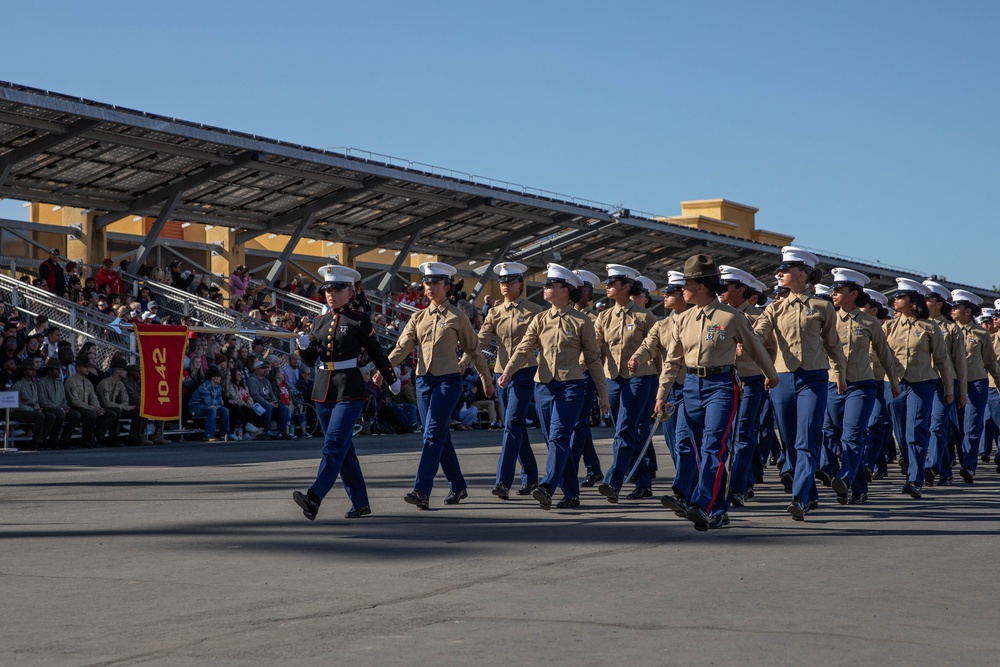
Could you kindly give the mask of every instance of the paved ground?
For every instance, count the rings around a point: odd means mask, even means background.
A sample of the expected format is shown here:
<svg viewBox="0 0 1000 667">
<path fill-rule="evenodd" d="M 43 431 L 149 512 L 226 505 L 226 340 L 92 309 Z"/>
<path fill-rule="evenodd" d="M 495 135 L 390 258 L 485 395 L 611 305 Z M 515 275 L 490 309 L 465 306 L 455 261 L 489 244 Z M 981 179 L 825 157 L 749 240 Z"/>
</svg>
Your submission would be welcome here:
<svg viewBox="0 0 1000 667">
<path fill-rule="evenodd" d="M 376 515 L 353 523 L 341 518 L 348 505 L 338 485 L 311 524 L 290 500 L 291 490 L 306 488 L 315 471 L 318 441 L 201 445 L 0 455 L 0 665 L 377 665 L 692 664 L 994 664 L 1000 661 L 995 563 L 1000 545 L 1000 477 L 988 466 L 975 485 L 931 489 L 921 502 L 902 497 L 898 471 L 875 487 L 870 505 L 846 508 L 834 504 L 830 490 L 821 491 L 822 509 L 802 525 L 789 519 L 772 469 L 752 508 L 734 511 L 732 528 L 703 535 L 650 500 L 611 505 L 588 489 L 581 510 L 542 512 L 530 498 L 503 503 L 490 495 L 499 434 L 455 434 L 472 496 L 458 508 L 444 508 L 442 485 L 435 490 L 430 512 L 419 512 L 400 499 L 411 486 L 420 441 L 415 436 L 358 438 Z M 610 461 L 608 431 L 599 431 L 602 457 Z"/>
</svg>

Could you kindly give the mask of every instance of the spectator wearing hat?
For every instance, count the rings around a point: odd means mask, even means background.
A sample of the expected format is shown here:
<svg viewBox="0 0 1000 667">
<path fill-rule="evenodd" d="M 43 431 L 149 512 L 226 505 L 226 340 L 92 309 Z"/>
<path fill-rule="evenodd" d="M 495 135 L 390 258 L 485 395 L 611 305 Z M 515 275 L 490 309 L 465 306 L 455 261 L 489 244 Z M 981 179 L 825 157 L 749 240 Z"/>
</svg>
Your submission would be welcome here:
<svg viewBox="0 0 1000 667">
<path fill-rule="evenodd" d="M 129 444 L 148 445 L 169 443 L 162 437 L 163 421 L 156 420 L 156 434 L 152 440 L 147 437 L 148 419 L 139 417 L 141 410 L 141 369 L 139 365 L 131 364 L 126 367 L 126 373 L 122 381 L 126 391 L 129 404 L 136 407 L 136 415 L 133 419 L 133 423 L 129 433 Z M 162 442 L 154 442 L 158 439 Z"/>
<path fill-rule="evenodd" d="M 925 475 L 924 471 L 930 435 L 930 423 L 935 395 L 939 381 L 944 384 L 943 404 L 950 405 L 955 399 L 954 381 L 955 371 L 950 359 L 942 330 L 929 316 L 926 298 L 930 290 L 920 282 L 904 278 L 896 278 L 897 290 L 894 297 L 893 307 L 898 316 L 886 325 L 886 336 L 890 347 L 903 369 L 900 385 L 901 393 L 892 403 L 893 429 L 900 447 L 907 449 L 906 472 L 907 480 L 901 492 L 915 499 L 921 498 Z"/>
<path fill-rule="evenodd" d="M 158 304 L 151 300 L 147 305 L 147 310 L 142 314 L 141 319 L 144 324 L 160 324 L 161 320 L 159 314 Z"/>
<path fill-rule="evenodd" d="M 48 290 L 60 297 L 64 297 L 66 290 L 66 286 L 65 273 L 63 268 L 60 264 L 61 252 L 58 248 L 52 248 L 48 258 L 40 264 L 38 273 L 40 278 Z"/>
<path fill-rule="evenodd" d="M 53 424 L 50 436 L 50 444 L 61 449 L 68 448 L 73 434 L 81 419 L 81 413 L 68 405 L 62 376 L 63 370 L 62 365 L 57 358 L 49 358 L 41 372 L 41 377 L 37 383 L 39 403 L 44 411 L 53 416 Z"/>
<path fill-rule="evenodd" d="M 115 415 L 115 420 L 110 430 L 110 439 L 114 442 L 118 442 L 120 433 L 120 423 L 122 419 L 131 419 L 129 434 L 129 444 L 139 444 L 139 435 L 142 429 L 142 420 L 139 416 L 139 406 L 132 403 L 129 399 L 128 393 L 123 381 L 127 373 L 127 364 L 124 358 L 116 356 L 111 359 L 109 370 L 109 375 L 98 383 L 96 390 L 99 401 L 104 409 Z"/>
<path fill-rule="evenodd" d="M 86 376 L 94 370 L 93 363 L 88 356 L 82 355 L 76 358 L 76 372 L 64 383 L 68 405 L 80 413 L 83 432 L 82 442 L 84 447 L 106 446 L 110 444 L 106 436 L 116 419 L 114 413 L 106 410 L 102 407 L 96 393 L 95 386 Z M 117 437 L 117 428 L 115 424 L 115 432 Z"/>
<path fill-rule="evenodd" d="M 55 420 L 54 416 L 43 410 L 39 402 L 37 383 L 35 379 L 36 369 L 34 362 L 28 358 L 21 361 L 18 367 L 22 377 L 14 383 L 10 390 L 18 392 L 19 408 L 10 411 L 11 419 L 25 425 L 30 425 L 32 429 L 32 440 L 31 447 L 35 449 L 42 449 L 46 448 Z"/>
<path fill-rule="evenodd" d="M 106 286 L 106 294 L 121 294 L 125 292 L 124 284 L 121 277 L 114 267 L 113 260 L 105 257 L 96 277 L 96 286 L 98 291 L 105 291 L 101 289 Z"/>
<path fill-rule="evenodd" d="M 264 409 L 264 413 L 260 415 L 262 429 L 273 437 L 287 439 L 286 430 L 290 417 L 290 412 L 273 392 L 271 383 L 267 376 L 270 366 L 260 359 L 253 361 L 252 374 L 246 382 L 248 391 L 252 400 Z M 271 422 L 273 417 L 277 421 L 278 429 L 275 433 L 271 431 Z"/>
<path fill-rule="evenodd" d="M 222 389 L 221 385 L 222 377 L 220 370 L 213 366 L 207 371 L 206 381 L 201 383 L 195 390 L 189 402 L 189 410 L 192 415 L 198 417 L 204 417 L 205 421 L 204 438 L 209 442 L 217 442 L 221 440 L 228 440 L 230 433 L 230 427 L 229 410 L 224 406 Z M 221 427 L 221 437 L 217 437 L 217 425 Z"/>
</svg>

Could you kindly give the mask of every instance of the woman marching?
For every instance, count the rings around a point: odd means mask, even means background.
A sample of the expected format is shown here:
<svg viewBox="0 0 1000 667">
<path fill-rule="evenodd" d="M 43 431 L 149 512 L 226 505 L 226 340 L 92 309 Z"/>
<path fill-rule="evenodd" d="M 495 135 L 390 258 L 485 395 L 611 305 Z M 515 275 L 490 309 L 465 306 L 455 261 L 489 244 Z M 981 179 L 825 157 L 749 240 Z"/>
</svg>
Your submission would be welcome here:
<svg viewBox="0 0 1000 667">
<path fill-rule="evenodd" d="M 871 361 L 872 352 L 876 355 L 889 383 L 893 397 L 900 394 L 899 380 L 903 370 L 889 348 L 880 322 L 874 317 L 861 311 L 861 306 L 867 305 L 869 298 L 863 288 L 871 280 L 862 273 L 844 268 L 832 269 L 833 276 L 832 293 L 833 304 L 838 308 L 837 327 L 846 358 L 846 376 L 832 377 L 828 396 L 827 417 L 832 426 L 830 437 L 830 448 L 841 451 L 841 465 L 832 476 L 831 485 L 840 504 L 861 504 L 867 501 L 868 483 L 864 462 L 866 438 L 870 418 L 883 385 L 876 380 Z M 846 383 L 846 390 L 837 392 L 837 384 L 842 378 Z"/>
<path fill-rule="evenodd" d="M 886 372 L 874 350 L 870 356 L 873 374 L 876 382 L 876 401 L 868 424 L 867 441 L 865 455 L 865 473 L 868 480 L 884 478 L 887 471 L 890 444 L 894 447 L 888 404 L 895 396 L 890 393 L 886 379 Z M 861 311 L 877 319 L 884 332 L 885 324 L 890 318 L 885 295 L 867 288 L 864 291 L 869 301 L 864 305 L 859 306 Z"/>
<path fill-rule="evenodd" d="M 584 364 L 584 360 L 581 354 L 580 364 L 584 367 L 584 376 L 587 381 L 587 387 L 584 404 L 573 437 L 573 446 L 570 464 L 573 470 L 573 474 L 577 474 L 581 457 L 586 468 L 587 474 L 585 480 L 579 484 L 583 487 L 591 487 L 604 479 L 602 468 L 593 440 L 590 421 L 594 402 L 597 397 L 595 384 Z M 592 304 L 594 293 L 594 286 L 600 283 L 600 278 L 595 274 L 586 270 L 573 270 L 583 283 L 576 291 L 580 298 L 575 301 L 576 310 L 588 316 L 595 325 L 599 314 Z"/>
<path fill-rule="evenodd" d="M 943 404 L 950 405 L 954 399 L 954 370 L 946 349 L 942 331 L 930 318 L 925 299 L 930 290 L 921 283 L 905 278 L 897 278 L 897 288 L 893 304 L 897 317 L 886 324 L 886 336 L 889 345 L 903 369 L 900 385 L 901 392 L 890 407 L 900 449 L 907 449 L 907 481 L 902 488 L 903 493 L 915 499 L 920 498 L 930 432 L 929 428 L 935 392 L 940 381 L 943 391 Z"/>
<path fill-rule="evenodd" d="M 954 290 L 951 294 L 953 303 L 952 316 L 965 343 L 968 379 L 968 402 L 964 409 L 964 437 L 959 455 L 961 476 L 967 484 L 973 483 L 979 458 L 979 452 L 985 427 L 990 390 L 988 376 L 992 378 L 996 386 L 1000 386 L 1000 373 L 991 335 L 986 329 L 974 322 L 974 317 L 980 316 L 982 299 L 976 295 L 965 290 Z"/>
<path fill-rule="evenodd" d="M 325 438 L 321 461 L 315 482 L 305 494 L 295 490 L 293 497 L 307 519 L 314 520 L 322 502 L 340 475 L 352 506 L 344 518 L 359 518 L 371 514 L 366 485 L 352 440 L 353 429 L 364 407 L 368 394 L 357 361 L 364 350 L 391 385 L 390 389 L 398 393 L 399 383 L 387 358 L 376 338 L 373 326 L 367 315 L 350 309 L 354 283 L 361 275 L 351 268 L 338 265 L 326 265 L 319 271 L 324 280 L 322 287 L 330 312 L 317 317 L 309 334 L 303 334 L 299 340 L 300 356 L 306 367 L 318 364 L 312 396 L 320 423 L 325 426 Z"/>
<path fill-rule="evenodd" d="M 718 301 L 716 297 L 720 283 L 719 272 L 712 257 L 701 254 L 689 257 L 684 268 L 685 279 L 684 298 L 692 307 L 679 316 L 672 330 L 668 353 L 660 384 L 669 387 L 685 366 L 684 409 L 681 418 L 685 423 L 684 444 L 699 446 L 698 468 L 685 474 L 694 474 L 696 481 L 691 497 L 675 505 L 663 503 L 676 511 L 686 506 L 686 516 L 699 531 L 725 527 L 729 522 L 727 511 L 729 506 L 728 466 L 738 408 L 740 390 L 736 373 L 737 344 L 743 345 L 743 352 L 759 366 L 766 377 L 765 387 L 778 387 L 779 377 L 762 342 L 753 332 L 745 315 L 734 308 Z"/>
<path fill-rule="evenodd" d="M 556 507 L 573 507 L 578 505 L 579 485 L 575 470 L 568 470 L 573 436 L 585 398 L 586 382 L 580 360 L 582 354 L 598 393 L 602 412 L 609 408 L 606 382 L 600 360 L 600 351 L 592 322 L 589 317 L 574 309 L 574 291 L 582 285 L 581 279 L 570 270 L 557 264 L 548 264 L 543 297 L 552 305 L 549 310 L 534 317 L 498 381 L 499 387 L 507 387 L 517 373 L 533 355 L 535 345 L 539 350 L 538 363 L 535 375 L 535 404 L 548 449 L 545 472 L 532 494 L 543 509 L 550 510 L 555 486 L 562 486 L 565 497 Z"/>
<path fill-rule="evenodd" d="M 643 444 L 643 435 L 648 432 L 648 421 L 657 389 L 657 370 L 652 360 L 642 364 L 633 372 L 626 366 L 657 320 L 652 314 L 631 301 L 631 296 L 641 293 L 643 286 L 638 280 L 639 272 L 625 265 L 607 264 L 608 277 L 605 283 L 607 296 L 615 304 L 599 315 L 596 327 L 597 340 L 604 357 L 605 374 L 608 380 L 608 395 L 615 412 L 615 434 L 613 442 L 614 457 L 604 482 L 597 489 L 610 503 L 617 503 L 624 478 Z M 637 490 L 629 495 L 630 499 L 646 498 L 652 496 L 648 467 L 642 464 L 636 474 Z"/>
<path fill-rule="evenodd" d="M 782 262 L 778 269 L 780 284 L 789 291 L 786 297 L 765 309 L 753 328 L 763 340 L 774 335 L 778 350 L 775 365 L 782 383 L 770 395 L 785 451 L 787 471 L 794 471 L 791 481 L 793 498 L 787 509 L 795 520 L 804 520 L 805 515 L 819 506 L 815 477 L 820 452 L 821 432 L 827 399 L 828 368 L 832 366 L 840 393 L 845 390 L 845 357 L 836 326 L 836 311 L 831 303 L 814 296 L 807 286 L 819 282 L 818 259 L 812 252 L 786 245 L 782 250 Z"/>
<path fill-rule="evenodd" d="M 468 496 L 467 487 L 449 431 L 450 418 L 461 396 L 462 382 L 456 349 L 459 345 L 476 362 L 485 394 L 489 399 L 494 394 L 491 375 L 478 348 L 478 339 L 469 318 L 448 300 L 457 268 L 442 262 L 426 262 L 419 266 L 425 293 L 430 302 L 427 308 L 413 315 L 408 321 L 389 357 L 390 365 L 395 366 L 403 361 L 419 346 L 416 382 L 419 413 L 424 426 L 422 451 L 413 488 L 403 499 L 421 509 L 427 509 L 435 475 L 440 466 L 451 485 L 444 504 L 455 505 Z M 377 372 L 373 379 L 376 385 L 381 384 L 382 378 Z"/>
<path fill-rule="evenodd" d="M 507 501 L 515 472 L 516 462 L 520 460 L 524 475 L 519 495 L 527 495 L 538 485 L 538 467 L 528 439 L 526 423 L 532 396 L 533 378 L 537 363 L 533 357 L 527 360 L 524 367 L 513 375 L 507 387 L 500 387 L 499 396 L 504 412 L 504 430 L 493 495 Z M 478 334 L 480 349 L 488 344 L 495 336 L 497 341 L 496 374 L 500 374 L 525 334 L 532 320 L 543 309 L 523 297 L 525 265 L 515 262 L 504 262 L 494 266 L 504 303 L 495 305 L 490 309 Z M 459 365 L 463 366 L 473 360 L 467 351 Z"/>
</svg>

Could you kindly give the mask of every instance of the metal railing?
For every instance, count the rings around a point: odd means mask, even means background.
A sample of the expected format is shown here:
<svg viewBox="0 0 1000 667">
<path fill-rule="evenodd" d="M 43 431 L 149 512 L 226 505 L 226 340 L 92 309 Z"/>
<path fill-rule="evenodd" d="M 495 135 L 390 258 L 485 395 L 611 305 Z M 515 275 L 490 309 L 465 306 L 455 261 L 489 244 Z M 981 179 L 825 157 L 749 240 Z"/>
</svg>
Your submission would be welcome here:
<svg viewBox="0 0 1000 667">
<path fill-rule="evenodd" d="M 131 363 L 137 360 L 137 351 L 134 333 L 116 333 L 107 326 L 114 318 L 92 308 L 80 306 L 70 301 L 61 298 L 43 289 L 32 286 L 4 275 L 0 275 L 0 300 L 5 310 L 10 308 L 29 321 L 40 314 L 48 317 L 50 324 L 58 327 L 63 333 L 63 340 L 68 340 L 75 354 L 85 342 L 94 342 L 97 346 L 97 356 L 99 368 L 106 369 L 115 354 L 124 353 Z"/>
</svg>

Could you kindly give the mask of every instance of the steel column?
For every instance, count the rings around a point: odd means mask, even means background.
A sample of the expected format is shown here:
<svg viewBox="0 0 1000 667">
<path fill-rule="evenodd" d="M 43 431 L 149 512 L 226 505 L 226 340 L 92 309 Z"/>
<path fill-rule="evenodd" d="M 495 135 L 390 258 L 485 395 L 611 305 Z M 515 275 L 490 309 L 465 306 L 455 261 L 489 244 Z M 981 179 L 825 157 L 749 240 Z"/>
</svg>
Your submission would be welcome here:
<svg viewBox="0 0 1000 667">
<path fill-rule="evenodd" d="M 285 266 L 302 236 L 315 217 L 315 211 L 310 208 L 304 214 L 293 232 L 290 236 L 288 241 L 269 271 L 265 279 L 265 284 L 269 287 L 273 286 L 275 280 Z"/>
<path fill-rule="evenodd" d="M 422 233 L 422 229 L 418 228 L 403 245 L 390 268 L 382 278 L 376 291 L 381 297 L 388 287 L 405 260 L 409 255 L 410 250 Z"/>
<path fill-rule="evenodd" d="M 164 204 L 156 220 L 142 242 L 136 250 L 136 256 L 135 263 L 137 267 L 143 266 L 149 255 L 151 250 L 158 242 L 158 238 L 172 214 L 183 193 L 181 192 L 176 192 L 170 196 Z"/>
</svg>

